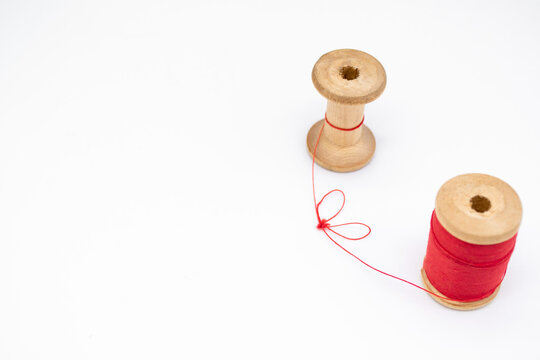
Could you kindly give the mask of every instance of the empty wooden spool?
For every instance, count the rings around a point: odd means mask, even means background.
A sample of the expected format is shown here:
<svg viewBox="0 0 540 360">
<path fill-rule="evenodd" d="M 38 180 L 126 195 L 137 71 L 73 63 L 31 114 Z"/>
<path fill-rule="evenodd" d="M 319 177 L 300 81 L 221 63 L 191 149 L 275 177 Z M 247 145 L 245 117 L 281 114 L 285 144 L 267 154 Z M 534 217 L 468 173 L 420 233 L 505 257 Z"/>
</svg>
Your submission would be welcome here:
<svg viewBox="0 0 540 360">
<path fill-rule="evenodd" d="M 375 139 L 372 132 L 365 124 L 351 131 L 344 131 L 336 128 L 352 129 L 363 122 L 365 104 L 373 101 L 381 95 L 386 85 L 386 74 L 382 65 L 373 56 L 361 51 L 349 49 L 342 49 L 329 52 L 323 55 L 314 66 L 312 73 L 312 80 L 317 90 L 328 100 L 326 116 L 328 120 L 334 127 L 328 125 L 324 127 L 316 153 L 315 161 L 321 166 L 337 172 L 347 172 L 359 169 L 366 165 L 371 159 L 375 150 Z M 324 119 L 314 124 L 308 132 L 307 141 L 308 150 L 312 156 L 318 136 L 325 121 Z"/>
<path fill-rule="evenodd" d="M 440 189 L 436 198 L 435 213 L 439 222 L 445 230 L 455 237 L 465 242 L 477 245 L 492 245 L 504 242 L 513 237 L 518 231 L 522 216 L 522 206 L 518 195 L 507 183 L 493 176 L 482 174 L 466 174 L 449 179 Z M 445 300 L 431 295 L 434 300 L 447 307 L 460 310 L 473 310 L 486 305 L 494 299 L 499 290 L 500 284 L 495 291 L 487 297 L 477 301 L 465 302 Z M 429 279 L 429 274 L 423 266 L 421 272 L 423 283 L 427 289 L 441 296 L 447 296 L 436 288 Z"/>
</svg>

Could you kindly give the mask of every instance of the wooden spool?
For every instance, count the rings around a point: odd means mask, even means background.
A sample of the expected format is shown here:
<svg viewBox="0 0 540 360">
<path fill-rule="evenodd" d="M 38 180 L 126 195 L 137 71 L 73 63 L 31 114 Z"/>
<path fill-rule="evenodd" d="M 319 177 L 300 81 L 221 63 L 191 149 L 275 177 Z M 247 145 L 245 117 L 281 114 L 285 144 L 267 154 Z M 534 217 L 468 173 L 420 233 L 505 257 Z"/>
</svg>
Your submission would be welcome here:
<svg viewBox="0 0 540 360">
<path fill-rule="evenodd" d="M 505 182 L 493 176 L 481 174 L 466 174 L 452 178 L 443 185 L 437 194 L 435 212 L 440 224 L 452 235 L 465 242 L 478 245 L 492 245 L 507 241 L 517 233 L 522 217 L 522 205 L 517 193 Z M 472 302 L 449 301 L 431 295 L 434 300 L 447 307 L 460 310 L 473 310 L 486 305 L 494 299 L 499 290 L 500 285 L 493 294 L 486 298 Z M 444 296 L 430 282 L 423 267 L 421 271 L 423 283 L 427 289 L 439 295 Z"/>
<path fill-rule="evenodd" d="M 363 119 L 365 105 L 379 97 L 385 89 L 386 83 L 386 74 L 382 65 L 373 56 L 361 51 L 349 49 L 342 49 L 329 52 L 323 55 L 314 66 L 312 73 L 312 80 L 317 90 L 328 100 L 327 109 L 327 118 L 330 123 L 339 128 L 351 129 L 359 125 Z M 375 149 L 375 139 L 372 132 L 365 124 L 352 131 L 345 131 L 334 128 L 327 124 L 324 129 L 317 148 L 315 160 L 319 165 L 328 169 L 339 172 L 347 172 L 359 169 L 366 165 L 373 156 Z M 307 141 L 308 150 L 312 156 L 318 136 L 325 120 L 323 119 L 314 124 L 308 132 Z"/>
</svg>

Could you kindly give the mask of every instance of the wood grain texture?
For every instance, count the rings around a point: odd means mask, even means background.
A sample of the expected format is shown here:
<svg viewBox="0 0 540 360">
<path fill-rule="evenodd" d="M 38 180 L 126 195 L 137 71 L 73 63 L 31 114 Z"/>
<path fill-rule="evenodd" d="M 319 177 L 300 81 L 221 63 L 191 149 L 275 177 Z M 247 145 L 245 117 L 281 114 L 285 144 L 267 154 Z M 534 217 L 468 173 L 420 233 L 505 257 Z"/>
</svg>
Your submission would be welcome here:
<svg viewBox="0 0 540 360">
<path fill-rule="evenodd" d="M 332 51 L 323 55 L 317 62 L 314 67 L 312 73 L 312 78 L 314 85 L 321 95 L 328 99 L 339 103 L 348 104 L 365 104 L 373 101 L 381 95 L 385 88 L 386 84 L 386 73 L 380 62 L 375 58 L 369 54 L 358 50 L 348 49 L 341 49 Z M 349 68 L 358 69 L 357 77 L 349 80 L 343 77 L 343 70 Z"/>
<path fill-rule="evenodd" d="M 330 127 L 326 125 L 320 140 L 315 159 L 316 163 L 325 168 L 338 172 L 348 172 L 358 170 L 367 164 L 371 159 L 374 153 L 376 144 L 375 139 L 371 131 L 367 126 L 362 125 L 361 138 L 355 144 L 348 146 L 343 146 L 333 143 L 325 133 Z M 322 125 L 323 125 L 325 120 L 323 119 L 312 126 L 308 133 L 307 140 L 307 145 L 309 153 L 313 156 L 313 150 Z"/>
<path fill-rule="evenodd" d="M 324 55 L 318 60 L 313 69 L 312 76 L 313 83 L 319 92 L 328 99 L 327 114 L 328 121 L 336 127 L 347 129 L 354 128 L 363 121 L 365 104 L 374 100 L 381 95 L 386 85 L 386 74 L 381 64 L 372 56 L 364 52 L 348 49 L 334 50 Z M 324 128 L 317 150 L 315 160 L 319 165 L 331 170 L 339 172 L 347 172 L 357 170 L 366 165 L 372 159 L 375 149 L 375 139 L 372 132 L 365 124 L 352 131 L 345 131 L 333 128 L 327 124 Z M 313 150 L 324 120 L 313 125 L 308 133 L 307 144 L 309 152 L 313 156 Z"/>
<path fill-rule="evenodd" d="M 521 222 L 522 214 L 522 206 L 518 195 L 507 183 L 493 176 L 482 174 L 466 174 L 452 178 L 443 185 L 437 194 L 435 210 L 438 220 L 444 228 L 454 236 L 466 242 L 483 245 L 496 244 L 507 240 L 517 233 Z M 475 197 L 481 197 L 489 201 L 489 209 L 482 212 L 476 211 L 470 201 Z"/>
</svg>

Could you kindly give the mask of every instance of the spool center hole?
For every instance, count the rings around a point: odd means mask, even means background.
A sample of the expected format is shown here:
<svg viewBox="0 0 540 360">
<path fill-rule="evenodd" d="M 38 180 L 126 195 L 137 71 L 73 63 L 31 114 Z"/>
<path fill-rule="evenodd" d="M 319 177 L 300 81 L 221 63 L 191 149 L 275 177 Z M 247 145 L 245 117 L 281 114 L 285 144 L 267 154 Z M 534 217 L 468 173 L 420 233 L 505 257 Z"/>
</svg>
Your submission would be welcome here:
<svg viewBox="0 0 540 360">
<path fill-rule="evenodd" d="M 359 69 L 355 67 L 351 66 L 346 66 L 341 68 L 340 73 L 343 79 L 348 80 L 348 81 L 353 80 L 359 77 Z"/>
<path fill-rule="evenodd" d="M 470 204 L 472 209 L 479 213 L 483 213 L 487 211 L 491 208 L 491 203 L 489 199 L 481 195 L 476 195 L 470 199 Z"/>
</svg>

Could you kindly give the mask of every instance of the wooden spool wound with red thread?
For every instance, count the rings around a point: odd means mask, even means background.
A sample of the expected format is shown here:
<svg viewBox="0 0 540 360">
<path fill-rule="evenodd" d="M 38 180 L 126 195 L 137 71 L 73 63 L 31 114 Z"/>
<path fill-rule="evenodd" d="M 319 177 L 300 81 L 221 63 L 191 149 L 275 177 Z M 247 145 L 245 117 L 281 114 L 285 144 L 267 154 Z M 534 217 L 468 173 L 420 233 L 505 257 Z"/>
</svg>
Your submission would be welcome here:
<svg viewBox="0 0 540 360">
<path fill-rule="evenodd" d="M 470 258 L 474 251 L 481 251 L 486 259 L 494 251 L 510 241 L 514 241 L 522 218 L 522 205 L 517 193 L 505 182 L 493 176 L 482 174 L 466 174 L 452 178 L 443 185 L 439 191 L 436 198 L 435 216 L 440 224 L 447 233 L 456 238 L 459 246 L 470 248 L 467 254 Z M 421 273 L 424 284 L 427 289 L 439 295 L 454 298 L 459 295 L 459 291 L 468 293 L 470 296 L 481 295 L 479 285 L 482 281 L 482 272 L 474 283 L 462 283 L 468 279 L 465 266 L 462 273 L 458 268 L 443 267 L 430 261 L 430 243 Z M 474 301 L 456 301 L 443 299 L 433 296 L 434 300 L 447 307 L 460 310 L 472 310 L 486 305 L 494 299 L 500 288 L 500 283 L 506 272 L 507 260 L 503 269 L 499 269 L 502 279 L 495 279 L 494 291 L 484 298 Z M 487 261 L 480 259 L 470 259 L 481 263 Z M 487 266 L 484 271 L 493 271 Z M 512 255 L 513 245 L 508 254 Z"/>
<path fill-rule="evenodd" d="M 349 49 L 334 50 L 323 55 L 314 66 L 312 73 L 312 80 L 317 90 L 328 100 L 326 116 L 328 120 L 333 126 L 325 126 L 318 147 L 315 160 L 317 164 L 330 170 L 341 172 L 347 172 L 359 169 L 367 164 L 371 159 L 375 150 L 375 139 L 373 133 L 365 124 L 351 131 L 343 131 L 338 128 L 351 129 L 356 127 L 363 121 L 365 105 L 379 97 L 385 89 L 386 83 L 386 74 L 382 65 L 373 56 L 361 51 Z M 326 121 L 323 119 L 314 124 L 308 132 L 307 141 L 308 152 L 313 156 L 313 150 L 321 128 Z"/>
</svg>

